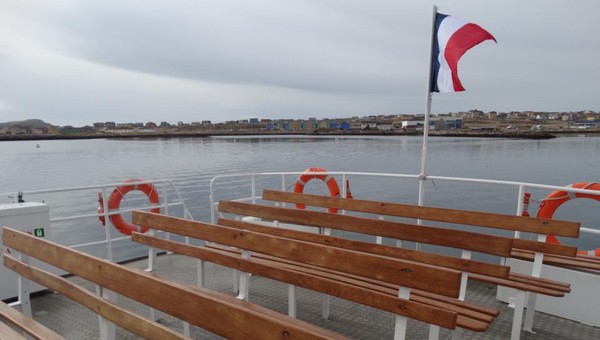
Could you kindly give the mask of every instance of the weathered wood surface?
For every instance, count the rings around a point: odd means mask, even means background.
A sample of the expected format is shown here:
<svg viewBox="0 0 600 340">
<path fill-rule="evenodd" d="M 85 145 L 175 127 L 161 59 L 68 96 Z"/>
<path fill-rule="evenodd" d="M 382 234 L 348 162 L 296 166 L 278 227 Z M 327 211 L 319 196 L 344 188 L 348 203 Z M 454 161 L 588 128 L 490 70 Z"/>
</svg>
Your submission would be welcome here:
<svg viewBox="0 0 600 340">
<path fill-rule="evenodd" d="M 229 338 L 246 339 L 250 338 L 263 339 L 319 339 L 344 338 L 337 334 L 253 304 L 218 292 L 200 288 L 192 290 L 183 285 L 163 279 L 100 259 L 6 227 L 3 230 L 3 243 L 7 246 L 100 285 L 132 299 L 217 334 Z"/>
<path fill-rule="evenodd" d="M 65 279 L 52 274 L 19 261 L 8 255 L 4 255 L 4 265 L 20 275 L 38 283 L 65 296 L 89 309 L 99 315 L 132 332 L 133 333 L 148 339 L 187 339 L 183 335 L 157 323 L 137 315 L 117 306 L 81 287 L 70 282 Z"/>
<path fill-rule="evenodd" d="M 594 258 L 586 256 L 580 256 L 572 257 L 553 255 L 545 255 L 543 259 L 544 264 L 567 267 L 600 271 L 600 258 Z M 534 252 L 521 249 L 514 249 L 511 254 L 511 257 L 523 260 L 529 261 L 533 261 L 535 256 Z"/>
<path fill-rule="evenodd" d="M 397 239 L 450 247 L 487 253 L 500 256 L 509 256 L 512 246 L 512 238 L 444 228 L 423 226 L 414 224 L 360 217 L 294 209 L 228 201 L 220 201 L 219 206 L 219 212 L 256 217 L 303 225 L 329 228 Z"/>
<path fill-rule="evenodd" d="M 253 256 L 249 259 L 240 258 L 239 252 L 234 253 L 218 249 L 189 245 L 133 232 L 132 240 L 155 248 L 189 256 L 235 269 L 313 290 L 364 304 L 379 309 L 440 326 L 445 328 L 454 329 L 457 324 L 457 313 L 448 310 L 434 307 L 427 304 L 401 299 L 396 296 L 362 288 L 358 286 L 315 275 L 300 272 L 296 270 L 278 267 L 269 262 Z"/>
<path fill-rule="evenodd" d="M 332 207 L 347 210 L 393 216 L 421 219 L 441 222 L 454 223 L 477 226 L 482 226 L 499 229 L 571 237 L 579 237 L 580 223 L 567 221 L 541 219 L 529 217 L 518 216 L 453 209 L 421 206 L 387 202 L 382 202 L 353 199 L 347 199 L 315 195 L 301 194 L 271 190 L 264 190 L 262 199 L 283 202 L 298 203 L 322 207 Z"/>
<path fill-rule="evenodd" d="M 421 289 L 448 296 L 457 297 L 460 283 L 460 272 L 453 270 L 425 264 L 326 246 L 248 231 L 243 231 L 227 227 L 146 212 L 133 211 L 133 223 L 198 239 L 232 246 L 322 267 L 329 268 L 407 287 Z"/>
<path fill-rule="evenodd" d="M 499 277 L 508 278 L 510 267 L 478 261 L 464 259 L 432 253 L 396 247 L 346 239 L 330 236 L 288 229 L 265 226 L 238 220 L 233 220 L 219 217 L 218 224 L 224 226 L 254 231 L 272 235 L 306 241 L 335 247 L 393 257 L 401 259 L 425 263 L 429 264 L 458 270 Z"/>
</svg>

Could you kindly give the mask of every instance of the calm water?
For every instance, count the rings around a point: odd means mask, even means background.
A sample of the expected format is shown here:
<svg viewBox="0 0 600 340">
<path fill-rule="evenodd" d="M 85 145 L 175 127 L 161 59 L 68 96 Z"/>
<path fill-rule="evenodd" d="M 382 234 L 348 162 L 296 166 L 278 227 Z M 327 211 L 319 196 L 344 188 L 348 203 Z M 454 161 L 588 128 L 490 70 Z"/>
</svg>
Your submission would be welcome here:
<svg viewBox="0 0 600 340">
<path fill-rule="evenodd" d="M 209 220 L 208 199 L 208 183 L 214 175 L 248 172 L 281 171 L 301 171 L 310 167 L 321 167 L 331 171 L 378 172 L 417 174 L 420 167 L 421 137 L 363 137 L 324 138 L 304 137 L 254 137 L 149 139 L 129 140 L 104 139 L 68 141 L 0 142 L 0 192 L 12 192 L 119 182 L 128 178 L 159 179 L 164 178 L 172 180 L 182 193 L 195 219 Z M 560 137 L 552 140 L 527 140 L 460 138 L 430 138 L 429 145 L 428 174 L 436 175 L 520 181 L 544 184 L 564 185 L 575 182 L 600 182 L 600 137 L 579 137 Z M 492 186 L 476 188 L 469 185 L 428 182 L 426 204 L 458 207 L 476 210 L 514 213 L 516 208 L 516 190 L 501 190 Z M 350 177 L 351 189 L 355 198 L 387 199 L 416 203 L 416 183 L 393 184 Z M 555 217 L 581 220 L 585 226 L 600 229 L 599 202 L 588 200 L 574 200 L 564 205 Z M 52 213 L 78 212 L 79 206 L 88 205 L 87 214 L 97 206 L 95 193 L 72 193 L 67 197 L 42 197 L 51 207 Z M 62 223 L 69 228 L 80 229 L 86 234 L 102 235 L 102 230 L 96 220 L 91 222 Z M 60 237 L 67 242 L 76 242 L 72 232 Z M 534 192 L 534 200 L 542 198 L 549 192 Z M 315 184 L 312 190 L 326 193 L 326 189 Z M 5 196 L 0 198 L 0 203 L 15 201 Z M 535 213 L 538 204 L 532 203 L 531 214 Z M 235 191 L 236 184 L 228 188 Z"/>
</svg>

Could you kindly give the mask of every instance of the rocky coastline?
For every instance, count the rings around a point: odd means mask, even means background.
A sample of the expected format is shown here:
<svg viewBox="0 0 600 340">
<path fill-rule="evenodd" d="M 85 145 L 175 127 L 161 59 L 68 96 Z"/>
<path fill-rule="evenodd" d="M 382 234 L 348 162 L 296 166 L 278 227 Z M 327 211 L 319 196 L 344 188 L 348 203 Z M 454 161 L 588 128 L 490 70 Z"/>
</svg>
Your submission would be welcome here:
<svg viewBox="0 0 600 340">
<path fill-rule="evenodd" d="M 270 136 L 297 135 L 332 136 L 418 136 L 422 135 L 422 131 L 401 131 L 351 130 L 345 131 L 320 129 L 308 132 L 296 133 L 292 132 L 244 130 L 230 131 L 205 131 L 183 132 L 140 133 L 118 134 L 66 134 L 44 135 L 10 135 L 0 136 L 0 141 L 30 141 L 53 140 L 88 139 L 129 139 L 152 138 L 198 138 L 216 136 L 247 136 L 251 135 Z M 464 137 L 487 138 L 535 139 L 550 139 L 555 138 L 560 135 L 595 135 L 600 134 L 600 131 L 591 130 L 581 131 L 488 131 L 466 130 L 453 130 L 437 131 L 433 130 L 428 134 L 433 137 Z"/>
</svg>

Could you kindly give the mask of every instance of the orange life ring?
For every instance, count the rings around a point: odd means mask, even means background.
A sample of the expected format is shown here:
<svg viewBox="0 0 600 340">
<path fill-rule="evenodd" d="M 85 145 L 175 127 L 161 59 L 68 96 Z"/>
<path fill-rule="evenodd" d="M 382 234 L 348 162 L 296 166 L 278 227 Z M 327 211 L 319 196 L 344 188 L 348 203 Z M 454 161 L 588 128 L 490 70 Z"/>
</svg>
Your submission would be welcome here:
<svg viewBox="0 0 600 340">
<path fill-rule="evenodd" d="M 149 183 L 145 184 L 128 184 L 119 186 L 114 189 L 109 198 L 107 206 L 109 210 L 118 210 L 122 199 L 127 193 L 133 190 L 138 190 L 143 192 L 148 198 L 150 203 L 155 204 L 159 204 L 159 199 L 158 192 L 152 184 Z M 135 231 L 138 232 L 138 227 L 134 224 L 125 221 L 121 214 L 109 215 L 110 220 L 116 229 L 123 234 L 128 235 Z M 143 233 L 147 232 L 150 228 L 143 226 L 139 226 L 139 232 Z M 126 183 L 139 182 L 144 180 L 138 179 L 128 179 L 123 182 Z M 160 208 L 152 208 L 150 211 L 154 213 L 160 213 Z M 102 207 L 98 209 L 100 213 Z M 101 220 L 103 220 L 102 215 Z"/>
<path fill-rule="evenodd" d="M 538 218 L 552 219 L 555 212 L 559 206 L 573 198 L 588 198 L 600 201 L 600 195 L 594 195 L 582 193 L 576 193 L 557 190 L 546 196 L 540 205 L 537 215 Z M 577 189 L 583 189 L 600 191 L 600 184 L 596 183 L 577 182 L 568 186 Z M 584 255 L 595 256 L 600 257 L 600 248 L 596 248 L 598 249 L 586 251 L 580 250 L 577 254 Z M 553 235 L 548 235 L 546 241 L 550 243 L 560 244 L 559 240 Z"/>
<path fill-rule="evenodd" d="M 310 168 L 305 171 L 306 174 L 301 175 L 295 184 L 294 189 L 294 193 L 302 193 L 304 189 L 305 184 L 309 181 L 316 178 L 321 180 L 325 182 L 330 192 L 330 197 L 340 197 L 340 190 L 336 180 L 328 175 L 325 174 L 313 175 L 307 173 L 318 172 L 326 173 L 328 171 L 322 168 L 313 167 L 315 168 Z M 307 207 L 303 204 L 296 204 L 296 209 L 304 209 Z M 338 209 L 336 208 L 328 208 L 329 213 L 337 213 Z"/>
</svg>

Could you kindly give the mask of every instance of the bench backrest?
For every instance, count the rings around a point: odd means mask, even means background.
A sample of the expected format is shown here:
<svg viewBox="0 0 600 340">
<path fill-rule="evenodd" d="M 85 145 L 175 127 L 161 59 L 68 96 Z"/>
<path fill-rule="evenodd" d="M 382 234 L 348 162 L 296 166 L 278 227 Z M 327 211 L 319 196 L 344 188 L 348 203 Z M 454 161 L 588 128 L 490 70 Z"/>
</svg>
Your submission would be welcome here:
<svg viewBox="0 0 600 340">
<path fill-rule="evenodd" d="M 369 218 L 312 211 L 244 203 L 229 201 L 220 201 L 219 206 L 219 212 L 275 220 L 282 222 L 310 226 L 328 228 L 390 238 L 469 250 L 501 256 L 509 256 L 513 246 L 511 238 L 444 228 L 424 226 L 415 224 L 373 219 Z"/>
<path fill-rule="evenodd" d="M 215 244 L 215 243 L 205 246 L 192 245 L 139 233 L 132 233 L 132 240 L 151 247 L 184 255 L 241 271 L 331 295 L 393 313 L 449 329 L 456 329 L 458 321 L 457 312 L 450 310 L 418 302 L 398 298 L 396 294 L 385 294 L 362 287 L 349 278 L 344 281 L 333 280 L 328 278 L 320 271 L 314 274 L 298 271 L 296 267 L 288 268 L 282 262 L 275 264 L 269 260 L 262 259 L 260 254 L 255 254 L 249 258 L 242 258 L 239 249 Z M 480 330 L 482 326 L 477 320 L 468 324 L 474 330 Z"/>
<path fill-rule="evenodd" d="M 201 288 L 191 289 L 180 284 L 156 277 L 142 271 L 132 269 L 73 250 L 19 231 L 4 227 L 2 234 L 3 243 L 8 247 L 64 270 L 127 297 L 217 334 L 229 338 L 253 338 L 278 339 L 285 336 L 304 339 L 319 338 L 343 338 L 336 334 L 306 323 L 221 293 Z M 72 287 L 61 278 L 44 272 L 5 254 L 4 259 L 5 265 L 27 278 L 58 290 L 66 295 Z M 181 338 L 182 335 L 153 322 L 142 322 L 141 327 L 146 329 L 136 334 L 146 337 L 171 338 Z M 102 316 L 133 332 L 139 331 L 130 324 L 140 321 L 112 307 Z M 76 298 L 79 302 L 94 298 L 89 296 Z M 81 289 L 72 294 L 82 294 Z M 102 311 L 103 306 L 97 309 Z M 97 313 L 96 307 L 92 309 Z"/>
<path fill-rule="evenodd" d="M 294 230 L 283 228 L 278 228 L 251 223 L 243 221 L 224 218 L 218 218 L 219 225 L 245 230 L 249 230 L 289 238 L 327 245 L 352 250 L 399 258 L 412 261 L 420 262 L 472 273 L 504 278 L 508 277 L 510 268 L 506 266 L 471 260 L 427 252 L 385 245 L 340 238 L 332 236 Z"/>
<path fill-rule="evenodd" d="M 319 207 L 333 207 L 343 210 L 424 220 L 505 230 L 570 237 L 579 237 L 580 223 L 567 221 L 541 219 L 529 217 L 443 208 L 421 206 L 397 203 L 350 199 L 304 194 L 300 194 L 266 189 L 263 193 L 264 200 L 307 205 Z M 574 256 L 577 250 L 575 247 L 552 244 L 521 239 L 515 239 L 514 248 L 522 249 L 559 255 Z"/>
<path fill-rule="evenodd" d="M 246 250 L 257 252 L 304 263 L 370 278 L 411 288 L 415 288 L 434 293 L 457 298 L 460 286 L 460 272 L 458 271 L 415 262 L 368 254 L 270 235 L 246 230 L 242 230 L 190 220 L 145 212 L 133 211 L 133 223 L 198 239 L 237 247 Z"/>
</svg>

